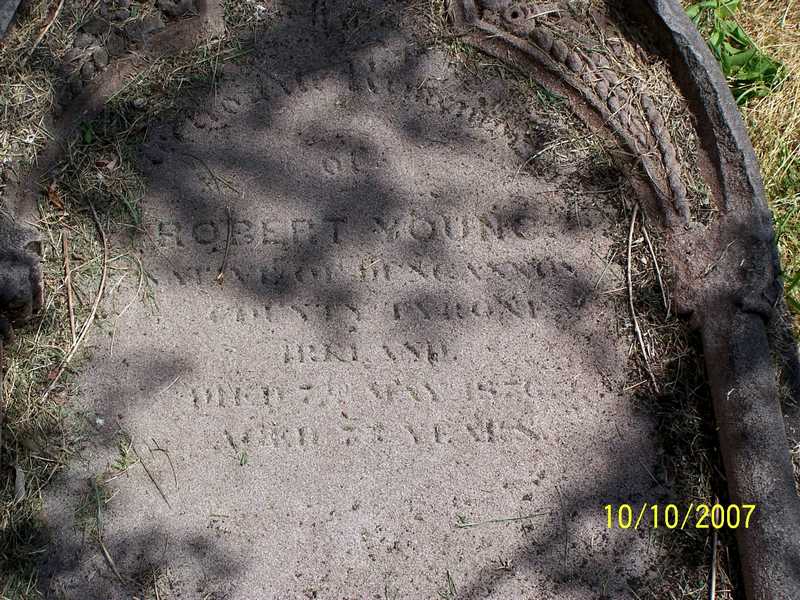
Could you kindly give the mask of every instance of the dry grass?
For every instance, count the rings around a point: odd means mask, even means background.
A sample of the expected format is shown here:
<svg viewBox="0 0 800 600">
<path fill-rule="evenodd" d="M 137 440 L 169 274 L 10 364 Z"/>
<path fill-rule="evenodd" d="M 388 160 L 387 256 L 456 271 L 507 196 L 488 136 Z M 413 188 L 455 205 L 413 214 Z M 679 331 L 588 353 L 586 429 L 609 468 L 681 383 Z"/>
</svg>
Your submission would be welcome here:
<svg viewBox="0 0 800 600">
<path fill-rule="evenodd" d="M 8 168 L 14 163 L 29 164 L 47 142 L 46 121 L 52 110 L 57 82 L 53 72 L 57 63 L 55 57 L 64 53 L 73 35 L 69 28 L 62 25 L 66 20 L 59 19 L 54 25 L 42 45 L 49 59 L 44 61 L 24 59 L 29 54 L 33 42 L 46 19 L 48 3 L 42 0 L 31 4 L 28 17 L 19 21 L 13 33 L 5 40 L 0 48 L 0 146 L 0 169 Z M 70 13 L 74 22 L 78 19 Z"/>
<path fill-rule="evenodd" d="M 103 249 L 90 206 L 98 210 L 100 227 L 111 234 L 136 233 L 140 225 L 139 202 L 146 188 L 132 160 L 137 147 L 147 135 L 149 125 L 183 109 L 194 96 L 213 93 L 221 65 L 243 55 L 242 36 L 263 27 L 270 13 L 271 1 L 228 0 L 224 3 L 227 29 L 226 35 L 172 57 L 151 61 L 108 102 L 102 114 L 82 124 L 66 150 L 39 200 L 39 227 L 41 231 L 46 302 L 41 315 L 18 334 L 16 343 L 7 347 L 2 399 L 5 417 L 0 455 L 0 599 L 38 598 L 34 563 L 47 548 L 41 534 L 42 491 L 67 463 L 84 433 L 91 431 L 86 418 L 70 409 L 74 376 L 91 353 L 79 352 L 54 390 L 45 397 L 60 364 L 73 345 L 65 274 L 64 237 L 68 238 L 69 265 L 76 329 L 80 331 L 96 298 L 103 263 Z M 47 130 L 57 99 L 68 84 L 63 59 L 82 23 L 92 16 L 100 4 L 95 0 L 68 1 L 34 53 L 31 46 L 49 18 L 50 0 L 32 0 L 0 49 L 0 200 L 8 182 L 25 173 L 49 141 Z M 144 299 L 148 293 L 148 280 L 138 260 L 124 252 L 109 255 L 106 261 L 111 295 L 103 306 L 115 311 L 113 294 L 124 278 L 132 279 Z M 137 0 L 139 15 L 155 9 L 155 0 Z M 102 309 L 95 327 L 107 328 Z M 24 481 L 25 497 L 18 496 L 20 481 Z"/>
<path fill-rule="evenodd" d="M 769 55 L 780 61 L 786 68 L 786 78 L 772 94 L 752 101 L 742 109 L 760 164 L 769 201 L 774 214 L 785 273 L 787 297 L 796 314 L 800 314 L 800 1 L 777 2 L 773 0 L 743 0 L 737 19 L 759 47 Z M 796 329 L 800 330 L 800 321 L 796 321 Z"/>
<path fill-rule="evenodd" d="M 655 420 L 659 446 L 665 450 L 654 474 L 671 492 L 670 501 L 682 506 L 725 500 L 726 488 L 717 443 L 700 344 L 673 311 L 667 312 L 652 254 L 639 221 L 633 235 L 631 273 L 634 302 L 651 366 L 660 388 L 658 395 L 651 392 L 649 377 L 634 337 L 633 321 L 629 316 L 627 290 L 622 279 L 615 285 L 620 334 L 631 340 L 628 397 Z M 570 140 L 568 145 L 548 148 L 525 166 L 532 171 L 580 163 L 580 171 L 594 174 L 590 186 L 613 191 L 605 200 L 618 211 L 614 232 L 609 232 L 618 242 L 611 259 L 618 274 L 627 271 L 627 237 L 632 208 L 629 200 L 637 196 L 621 174 L 629 169 L 607 142 L 580 124 L 562 100 L 546 91 L 533 81 L 449 35 L 441 1 L 421 2 L 420 14 L 427 19 L 429 32 L 436 44 L 446 47 L 457 63 L 477 77 L 497 76 L 511 82 L 516 93 L 526 100 L 529 115 L 552 123 L 559 141 Z M 704 600 L 709 597 L 709 575 L 711 571 L 711 536 L 703 530 L 672 531 L 662 528 L 649 532 L 660 559 L 656 575 L 636 590 L 641 599 Z M 690 126 L 688 107 L 678 97 L 674 84 L 664 64 L 644 64 L 631 53 L 624 69 L 637 73 L 664 114 L 684 166 L 694 217 L 705 221 L 715 218 L 707 202 L 707 189 L 696 166 L 697 141 Z M 733 535 L 723 531 L 718 550 L 716 600 L 731 600 L 737 587 Z M 665 290 L 671 290 L 673 285 L 653 226 L 647 230 L 652 239 Z M 607 179 L 597 179 L 599 173 L 607 173 Z"/>
<path fill-rule="evenodd" d="M 632 364 L 639 364 L 631 373 L 631 386 L 638 386 L 633 390 L 637 404 L 655 419 L 658 442 L 664 453 L 654 475 L 670 489 L 670 501 L 682 506 L 705 504 L 726 503 L 727 489 L 718 448 L 710 395 L 706 380 L 700 340 L 688 331 L 686 324 L 665 308 L 655 263 L 660 264 L 665 289 L 673 289 L 672 276 L 660 251 L 663 246 L 650 229 L 657 258 L 654 262 L 641 227 L 634 232 L 633 255 L 630 266 L 633 283 L 633 297 L 654 374 L 661 387 L 657 395 L 647 388 L 648 378 L 632 348 Z M 653 538 L 661 547 L 666 558 L 659 565 L 659 577 L 641 598 L 685 600 L 704 600 L 709 597 L 709 575 L 711 571 L 711 537 L 708 531 L 689 528 L 683 531 L 670 531 L 662 528 L 653 532 Z M 736 551 L 732 532 L 721 531 L 718 551 L 716 600 L 732 600 L 736 588 L 736 569 L 730 558 Z M 623 197 L 633 197 L 633 191 L 629 190 Z"/>
<path fill-rule="evenodd" d="M 40 227 L 43 233 L 43 267 L 47 299 L 40 318 L 19 335 L 6 354 L 6 371 L 3 383 L 3 405 L 6 412 L 2 452 L 3 476 L 0 491 L 0 571 L 4 572 L 0 584 L 3 597 L 28 597 L 26 590 L 32 577 L 30 565 L 42 550 L 44 542 L 39 536 L 38 516 L 42 506 L 42 491 L 68 460 L 84 428 L 82 418 L 67 409 L 67 399 L 71 391 L 71 370 L 48 398 L 43 398 L 44 390 L 51 384 L 60 364 L 73 345 L 69 322 L 64 276 L 63 236 L 69 236 L 72 287 L 76 300 L 75 314 L 78 327 L 82 326 L 96 295 L 101 250 L 92 220 L 70 204 L 60 208 L 42 203 Z M 25 482 L 25 496 L 15 500 L 14 479 L 9 476 L 9 467 L 22 472 Z M 81 354 L 70 369 L 78 368 L 87 355 Z"/>
<path fill-rule="evenodd" d="M 72 389 L 70 377 L 43 403 L 40 396 L 72 342 L 64 283 L 63 236 L 68 235 L 78 330 L 86 317 L 97 290 L 102 250 L 85 200 L 89 199 L 99 207 L 103 226 L 115 231 L 139 226 L 138 202 L 145 189 L 132 163 L 132 150 L 146 136 L 148 123 L 180 109 L 185 90 L 214 88 L 218 67 L 245 52 L 238 41 L 241 32 L 256 31 L 275 14 L 271 0 L 224 0 L 229 36 L 171 58 L 154 61 L 113 98 L 102 118 L 86 124 L 62 162 L 53 195 L 43 199 L 40 208 L 47 302 L 40 319 L 8 349 L 2 401 L 7 413 L 0 464 L 20 468 L 25 478 L 26 498 L 15 502 L 15 470 L 3 467 L 0 480 L 0 598 L 37 598 L 32 563 L 45 547 L 38 537 L 42 490 L 69 459 L 86 421 L 65 409 Z M 718 486 L 719 465 L 703 373 L 693 342 L 675 319 L 666 319 L 648 251 L 637 234 L 634 249 L 635 301 L 658 379 L 669 383 L 655 403 L 644 394 L 640 399 L 656 416 L 662 443 L 667 449 L 662 473 L 680 501 L 709 502 Z M 789 281 L 800 281 L 800 1 L 745 0 L 739 18 L 757 43 L 787 66 L 788 78 L 776 93 L 744 108 L 781 235 L 781 247 Z M 50 0 L 34 0 L 16 31 L 0 50 L 0 171 L 23 171 L 47 143 L 46 123 L 59 88 L 65 84 L 59 65 L 78 28 L 96 10 L 96 0 L 69 1 L 37 50 L 25 60 L 48 15 Z M 653 597 L 705 598 L 711 553 L 703 536 L 681 533 L 660 539 L 672 556 L 690 557 L 691 569 L 680 563 L 663 565 L 664 587 L 653 591 Z M 419 0 L 413 4 L 427 15 L 431 36 L 449 48 L 467 68 L 503 71 L 501 63 L 486 60 L 470 47 L 446 35 L 444 0 Z M 561 132 L 572 127 L 558 99 L 525 79 L 515 87 L 530 97 L 537 110 L 551 110 Z M 132 273 L 141 280 L 137 263 L 120 254 L 111 258 L 112 285 Z M 609 158 L 593 137 L 586 137 L 584 150 L 603 162 Z M 155 598 L 162 589 L 164 573 L 153 574 Z M 97 513 L 97 494 L 89 498 L 87 518 Z M 541 160 L 558 161 L 558 151 L 544 153 Z M 800 301 L 800 284 L 788 294 Z M 632 384 L 641 382 L 642 372 L 632 373 Z M 150 8 L 154 1 L 143 0 L 138 3 Z M 678 128 L 682 119 L 668 120 Z M 722 549 L 722 564 L 730 564 Z M 125 464 L 111 465 L 121 471 Z M 80 369 L 80 359 L 71 368 Z"/>
</svg>

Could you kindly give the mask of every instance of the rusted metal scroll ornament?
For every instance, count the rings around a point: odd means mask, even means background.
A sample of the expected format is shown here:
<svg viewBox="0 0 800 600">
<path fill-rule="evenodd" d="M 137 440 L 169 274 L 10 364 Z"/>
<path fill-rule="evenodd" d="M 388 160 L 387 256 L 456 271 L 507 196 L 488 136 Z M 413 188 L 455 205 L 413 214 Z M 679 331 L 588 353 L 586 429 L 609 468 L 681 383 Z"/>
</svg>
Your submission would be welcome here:
<svg viewBox="0 0 800 600">
<path fill-rule="evenodd" d="M 577 115 L 595 129 L 605 128 L 616 140 L 639 172 L 640 202 L 653 221 L 660 222 L 669 263 L 675 275 L 674 299 L 678 309 L 701 334 L 731 503 L 756 503 L 757 516 L 747 529 L 736 530 L 746 593 L 750 600 L 800 598 L 800 503 L 796 492 L 778 389 L 779 371 L 797 372 L 797 356 L 793 342 L 787 357 L 776 335 L 782 287 L 773 229 L 754 152 L 727 84 L 708 48 L 676 0 L 613 0 L 606 2 L 513 2 L 509 0 L 450 0 L 450 15 L 464 41 L 531 74 L 543 87 L 566 98 Z M 640 60 L 664 63 L 692 116 L 690 127 L 698 142 L 697 165 L 682 164 L 667 117 L 648 92 L 647 80 L 625 67 Z M 696 168 L 708 190 L 706 211 L 698 211 L 687 187 L 687 169 Z"/>
</svg>

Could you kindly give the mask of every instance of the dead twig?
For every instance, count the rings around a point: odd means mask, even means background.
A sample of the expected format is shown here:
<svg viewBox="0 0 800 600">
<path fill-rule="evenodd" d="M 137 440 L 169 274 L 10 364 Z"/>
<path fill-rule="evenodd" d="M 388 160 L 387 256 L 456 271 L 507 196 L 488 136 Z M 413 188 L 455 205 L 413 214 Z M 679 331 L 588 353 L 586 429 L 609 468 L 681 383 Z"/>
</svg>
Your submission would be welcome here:
<svg viewBox="0 0 800 600">
<path fill-rule="evenodd" d="M 476 521 L 472 522 L 468 521 L 456 521 L 456 528 L 469 528 L 489 524 L 494 524 L 529 520 L 536 517 L 543 516 L 549 516 L 553 513 L 549 511 L 541 511 L 518 517 L 500 518 L 490 519 L 483 521 Z"/>
<path fill-rule="evenodd" d="M 659 393 L 658 385 L 650 365 L 648 356 L 642 333 L 635 309 L 633 298 L 632 269 L 632 253 L 633 235 L 639 208 L 638 204 L 634 204 L 628 238 L 627 255 L 627 281 L 629 302 L 629 306 L 634 326 L 635 332 L 640 348 L 645 366 L 655 393 Z"/>
<path fill-rule="evenodd" d="M 95 498 L 96 511 L 95 516 L 97 529 L 96 538 L 106 561 L 114 574 L 122 585 L 125 586 L 125 581 L 116 566 L 115 562 L 111 556 L 103 541 L 103 534 L 102 511 L 103 499 L 101 496 L 100 489 L 95 480 L 92 480 L 91 483 Z"/>
<path fill-rule="evenodd" d="M 714 529 L 712 539 L 712 558 L 710 582 L 709 595 L 709 600 L 716 600 L 716 590 L 717 568 L 717 544 L 718 540 L 717 538 L 718 534 L 716 529 Z"/>
<path fill-rule="evenodd" d="M 592 292 L 596 292 L 598 288 L 614 259 L 616 258 L 617 252 L 615 249 L 611 256 L 605 264 L 603 269 L 594 286 Z"/>
<path fill-rule="evenodd" d="M 35 51 L 50 29 L 60 13 L 66 0 L 60 0 L 55 10 L 40 33 L 37 37 L 27 55 L 23 61 L 27 60 Z"/>
<path fill-rule="evenodd" d="M 125 585 L 125 581 L 120 573 L 117 568 L 115 563 L 105 545 L 102 539 L 98 535 L 98 542 L 104 556 L 112 571 L 122 585 Z"/>
<path fill-rule="evenodd" d="M 521 164 L 512 178 L 512 182 L 515 182 L 517 178 L 525 167 L 526 167 L 539 157 L 545 153 L 563 145 L 580 141 L 590 138 L 588 135 L 579 135 L 571 138 L 560 140 L 549 144 L 531 156 Z"/>
<path fill-rule="evenodd" d="M 666 311 L 666 319 L 669 319 L 670 315 L 670 307 L 662 277 L 660 266 L 647 228 L 644 222 L 642 222 L 642 230 L 650 252 L 662 297 L 663 304 Z"/>
<path fill-rule="evenodd" d="M 232 213 L 229 202 L 226 205 L 227 231 L 226 244 L 222 261 L 217 275 L 216 280 L 220 285 L 224 283 L 224 273 L 227 265 L 233 232 L 233 226 Z M 221 181 L 232 190 L 239 193 L 237 189 L 223 179 L 217 176 L 203 159 L 190 153 L 181 153 L 199 162 L 200 162 L 209 174 L 215 185 L 219 199 L 222 200 L 222 192 L 219 183 Z"/>
<path fill-rule="evenodd" d="M 174 482 L 176 486 L 178 485 L 176 471 L 172 460 L 169 451 L 163 448 L 161 448 L 154 438 L 150 438 L 155 446 L 155 448 L 151 449 L 151 452 L 155 451 L 159 451 L 165 454 L 170 465 L 173 474 Z"/>
<path fill-rule="evenodd" d="M 156 600 L 161 600 L 159 591 L 158 580 L 156 576 L 156 573 L 154 568 L 153 573 L 153 584 Z"/>
<path fill-rule="evenodd" d="M 91 201 L 88 201 L 92 213 L 93 219 L 101 237 L 103 248 L 102 272 L 97 294 L 94 301 L 89 315 L 84 323 L 78 338 L 62 361 L 55 376 L 46 390 L 43 395 L 42 400 L 46 399 L 55 387 L 65 371 L 70 362 L 81 346 L 94 320 L 106 287 L 108 272 L 108 246 L 106 234 L 101 224 L 96 211 Z"/>
<path fill-rule="evenodd" d="M 227 265 L 232 238 L 233 229 L 232 220 L 232 214 L 229 203 L 227 206 L 226 204 L 227 226 L 227 233 L 225 249 L 222 261 L 216 280 L 221 286 L 224 282 L 224 273 Z"/>
<path fill-rule="evenodd" d="M 71 334 L 73 346 L 76 342 L 77 336 L 74 308 L 74 295 L 72 285 L 72 281 L 69 254 L 69 237 L 66 229 L 62 234 L 62 243 L 64 274 L 64 283 L 67 294 L 67 302 Z"/>
<path fill-rule="evenodd" d="M 171 383 L 161 390 L 154 396 L 153 400 L 157 399 L 158 398 L 164 394 L 176 384 L 180 379 L 180 374 L 173 379 Z"/>
<path fill-rule="evenodd" d="M 3 437 L 2 433 L 4 421 L 5 407 L 5 359 L 4 342 L 0 337 L 0 450 L 2 449 L 3 441 Z"/>
<path fill-rule="evenodd" d="M 568 529 L 566 512 L 564 498 L 560 486 L 556 485 L 556 488 L 559 498 L 560 509 L 564 539 L 563 558 L 563 566 L 566 570 L 568 555 L 568 541 L 569 543 Z"/>
<path fill-rule="evenodd" d="M 146 464 L 142 459 L 135 447 L 135 446 L 131 441 L 131 447 L 134 453 L 143 467 L 146 473 L 154 485 L 169 508 L 172 508 L 165 494 L 155 478 L 151 472 L 148 468 Z"/>
<path fill-rule="evenodd" d="M 705 277 L 709 274 L 716 269 L 716 268 L 722 261 L 725 257 L 729 249 L 736 241 L 735 239 L 729 243 L 725 247 L 717 260 L 712 262 L 704 271 L 701 276 Z"/>
</svg>

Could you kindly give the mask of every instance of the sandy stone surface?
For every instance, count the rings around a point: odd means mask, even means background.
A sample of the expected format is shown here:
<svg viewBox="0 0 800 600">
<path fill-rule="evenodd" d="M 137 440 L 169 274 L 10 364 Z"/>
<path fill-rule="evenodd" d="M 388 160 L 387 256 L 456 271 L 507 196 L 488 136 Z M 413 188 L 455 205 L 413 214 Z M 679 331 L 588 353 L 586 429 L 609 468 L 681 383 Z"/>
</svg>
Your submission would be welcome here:
<svg viewBox="0 0 800 600">
<path fill-rule="evenodd" d="M 584 171 L 532 174 L 522 164 L 549 141 L 529 134 L 530 121 L 501 80 L 477 81 L 451 65 L 445 53 L 425 47 L 391 5 L 365 9 L 360 21 L 330 0 L 286 11 L 261 39 L 252 65 L 228 69 L 214 98 L 198 99 L 198 112 L 180 123 L 156 130 L 141 156 L 150 181 L 144 205 L 147 233 L 141 260 L 153 277 L 157 310 L 137 302 L 94 339 L 95 356 L 80 381 L 81 408 L 95 425 L 85 451 L 48 500 L 47 517 L 58 549 L 42 569 L 53 598 L 126 598 L 146 592 L 148 578 L 160 573 L 174 598 L 557 598 L 562 599 L 633 598 L 659 561 L 659 552 L 642 533 L 605 529 L 604 503 L 653 501 L 663 492 L 652 480 L 658 455 L 652 421 L 624 394 L 630 342 L 625 306 L 605 292 L 622 286 L 622 272 L 606 266 L 619 231 L 615 210 Z M 116 494 L 106 507 L 103 540 L 128 588 L 119 585 L 99 547 L 74 529 L 74 514 L 89 477 L 116 461 L 119 427 L 129 433 L 166 501 L 139 464 L 110 483 Z"/>
</svg>

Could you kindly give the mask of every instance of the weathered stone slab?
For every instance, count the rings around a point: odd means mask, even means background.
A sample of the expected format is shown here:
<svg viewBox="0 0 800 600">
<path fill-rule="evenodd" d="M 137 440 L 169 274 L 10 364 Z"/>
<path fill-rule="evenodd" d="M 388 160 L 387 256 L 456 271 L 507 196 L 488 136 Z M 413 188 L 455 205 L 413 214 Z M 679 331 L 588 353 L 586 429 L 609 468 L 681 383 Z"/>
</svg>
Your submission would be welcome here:
<svg viewBox="0 0 800 600">
<path fill-rule="evenodd" d="M 129 597 L 146 589 L 153 572 L 167 573 L 172 590 L 183 597 L 250 598 L 432 598 L 454 581 L 459 598 L 632 598 L 659 560 L 659 552 L 642 533 L 606 529 L 604 503 L 657 500 L 663 492 L 653 481 L 658 452 L 651 419 L 621 393 L 628 370 L 629 337 L 619 330 L 626 308 L 606 292 L 622 286 L 622 272 L 608 261 L 621 230 L 607 197 L 569 169 L 536 177 L 524 166 L 542 139 L 524 137 L 532 117 L 498 79 L 480 83 L 451 65 L 443 52 L 427 50 L 390 6 L 366 12 L 365 22 L 339 32 L 334 23 L 348 23 L 344 5 L 297 7 L 264 41 L 254 65 L 225 80 L 205 110 L 173 129 L 155 132 L 143 155 L 151 182 L 144 205 L 147 232 L 141 260 L 153 278 L 158 311 L 136 302 L 114 323 L 113 335 L 95 337 L 96 355 L 81 381 L 82 402 L 98 427 L 83 469 L 73 469 L 60 498 L 49 503 L 48 515 L 59 545 L 45 569 L 51 589 L 89 598 Z M 105 509 L 103 542 L 128 586 L 119 586 L 100 547 L 73 531 L 73 511 L 88 476 L 116 460 L 119 427 L 129 433 L 164 498 L 139 464 L 113 482 L 118 492 Z M 562 141 L 581 169 L 580 152 Z"/>
</svg>

